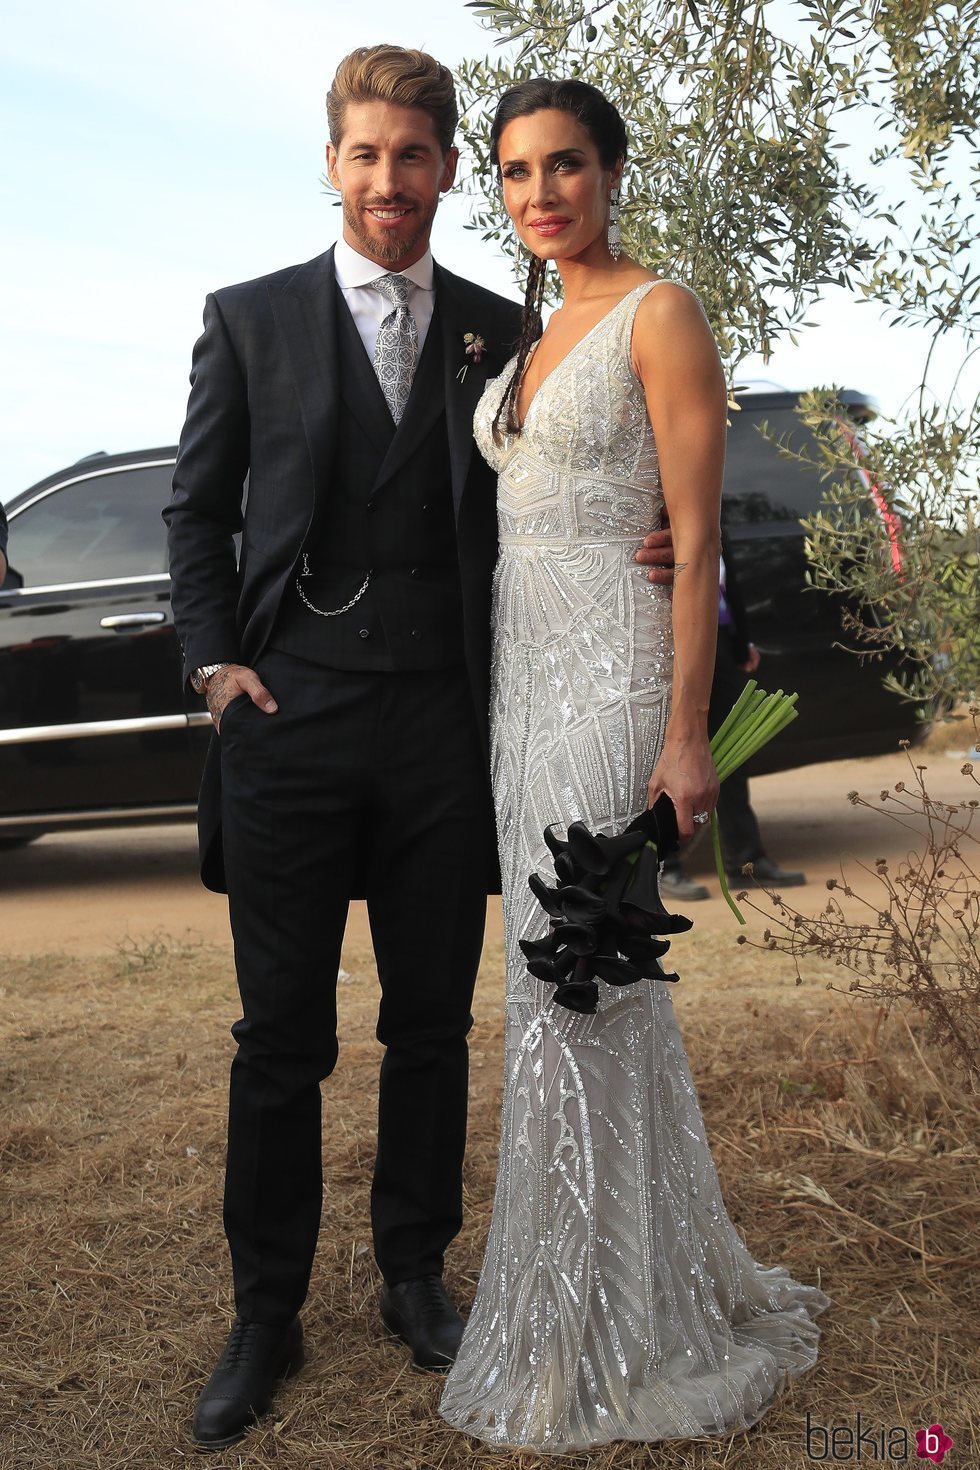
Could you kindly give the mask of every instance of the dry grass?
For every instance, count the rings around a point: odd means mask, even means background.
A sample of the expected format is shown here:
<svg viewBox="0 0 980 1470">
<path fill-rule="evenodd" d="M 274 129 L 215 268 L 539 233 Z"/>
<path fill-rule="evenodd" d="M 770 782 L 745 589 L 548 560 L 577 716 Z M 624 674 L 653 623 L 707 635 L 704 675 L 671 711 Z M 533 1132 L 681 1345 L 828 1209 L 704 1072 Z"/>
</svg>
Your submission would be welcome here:
<svg viewBox="0 0 980 1470">
<path fill-rule="evenodd" d="M 806 1465 L 804 1414 L 823 1424 L 919 1427 L 940 1420 L 954 1439 L 952 1470 L 975 1462 L 980 1414 L 976 1325 L 980 1318 L 978 1099 L 963 1094 L 937 1053 L 897 1013 L 887 1018 L 825 990 L 827 973 L 812 971 L 801 989 L 790 981 L 784 957 L 735 948 L 729 936 L 705 934 L 680 944 L 683 980 L 674 992 L 730 1212 L 756 1255 L 822 1285 L 835 1302 L 823 1319 L 822 1358 L 755 1430 L 728 1440 L 614 1448 L 559 1460 L 493 1453 L 449 1429 L 435 1414 L 440 1380 L 408 1369 L 405 1352 L 383 1339 L 375 1313 L 376 1276 L 367 1224 L 378 1049 L 373 1037 L 376 999 L 371 956 L 355 946 L 344 953 L 341 1065 L 325 1088 L 326 1198 L 320 1251 L 307 1313 L 308 1366 L 279 1398 L 279 1412 L 238 1447 L 206 1458 L 212 1470 L 439 1470 L 563 1466 L 785 1470 Z M 3 1274 L 0 1278 L 0 1466 L 5 1470 L 165 1470 L 197 1460 L 187 1429 L 195 1395 L 212 1364 L 231 1308 L 219 1200 L 234 983 L 226 952 L 156 939 L 101 960 L 8 959 L 4 967 L 0 1058 Z M 452 1256 L 450 1284 L 463 1302 L 472 1296 L 491 1198 L 500 1086 L 500 953 L 486 956 L 473 1043 L 473 1090 L 465 1230 Z"/>
<path fill-rule="evenodd" d="M 969 702 L 962 702 L 946 720 L 937 720 L 931 727 L 920 749 L 930 756 L 946 752 L 965 755 L 976 743 L 978 733 Z"/>
</svg>

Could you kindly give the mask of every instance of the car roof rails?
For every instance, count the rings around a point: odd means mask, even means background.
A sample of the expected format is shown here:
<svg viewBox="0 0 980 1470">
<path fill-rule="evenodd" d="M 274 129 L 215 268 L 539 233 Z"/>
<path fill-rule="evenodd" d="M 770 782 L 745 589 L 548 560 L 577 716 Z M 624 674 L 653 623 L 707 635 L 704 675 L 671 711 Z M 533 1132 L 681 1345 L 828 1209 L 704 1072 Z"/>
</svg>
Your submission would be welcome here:
<svg viewBox="0 0 980 1470">
<path fill-rule="evenodd" d="M 749 378 L 734 384 L 733 390 L 735 394 L 744 393 L 789 393 L 794 391 L 787 388 L 785 384 L 778 383 L 773 380 L 762 378 Z"/>
<path fill-rule="evenodd" d="M 866 423 L 877 417 L 880 412 L 880 405 L 873 396 L 854 390 L 845 388 L 838 391 L 838 401 L 847 411 L 849 416 L 857 422 Z M 766 395 L 779 394 L 798 399 L 802 390 L 798 389 L 790 389 L 771 380 L 759 378 L 751 378 L 735 384 L 733 390 L 735 395 L 751 394 Z"/>
</svg>

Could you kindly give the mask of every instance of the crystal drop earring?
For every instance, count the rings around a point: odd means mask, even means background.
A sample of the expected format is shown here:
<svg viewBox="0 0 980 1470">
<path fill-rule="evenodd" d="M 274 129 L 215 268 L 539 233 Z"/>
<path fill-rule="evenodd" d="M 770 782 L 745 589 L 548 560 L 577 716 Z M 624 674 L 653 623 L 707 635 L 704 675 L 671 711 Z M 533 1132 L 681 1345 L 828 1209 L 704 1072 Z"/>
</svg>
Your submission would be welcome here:
<svg viewBox="0 0 980 1470">
<path fill-rule="evenodd" d="M 616 262 L 620 257 L 622 248 L 619 221 L 619 193 L 617 189 L 611 196 L 608 229 L 608 248 L 612 257 Z"/>
</svg>

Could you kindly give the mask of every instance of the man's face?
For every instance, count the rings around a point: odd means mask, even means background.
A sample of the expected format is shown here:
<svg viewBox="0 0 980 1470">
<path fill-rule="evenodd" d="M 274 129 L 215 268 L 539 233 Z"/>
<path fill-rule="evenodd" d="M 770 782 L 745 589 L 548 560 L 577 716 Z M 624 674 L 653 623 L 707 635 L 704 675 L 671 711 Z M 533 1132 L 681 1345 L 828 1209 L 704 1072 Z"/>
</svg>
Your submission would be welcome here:
<svg viewBox="0 0 980 1470">
<path fill-rule="evenodd" d="M 347 105 L 339 148 L 327 144 L 328 178 L 341 195 L 344 215 L 344 237 L 351 246 L 374 261 L 401 271 L 424 256 L 440 195 L 453 185 L 459 156 L 456 147 L 443 154 L 431 116 L 422 109 L 372 101 Z"/>
</svg>

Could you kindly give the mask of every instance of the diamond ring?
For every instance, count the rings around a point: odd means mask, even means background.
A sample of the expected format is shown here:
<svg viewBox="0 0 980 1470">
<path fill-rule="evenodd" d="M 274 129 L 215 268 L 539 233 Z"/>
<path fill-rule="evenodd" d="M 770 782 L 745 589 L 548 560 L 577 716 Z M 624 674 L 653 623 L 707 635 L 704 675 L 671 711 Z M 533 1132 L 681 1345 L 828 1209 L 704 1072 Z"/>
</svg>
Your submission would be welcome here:
<svg viewBox="0 0 980 1470">
<path fill-rule="evenodd" d="M 707 811 L 693 814 L 693 822 L 698 825 L 703 825 L 709 821 L 710 813 Z"/>
</svg>

